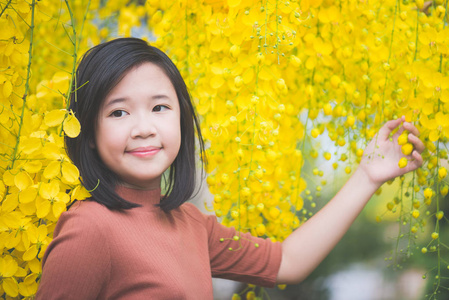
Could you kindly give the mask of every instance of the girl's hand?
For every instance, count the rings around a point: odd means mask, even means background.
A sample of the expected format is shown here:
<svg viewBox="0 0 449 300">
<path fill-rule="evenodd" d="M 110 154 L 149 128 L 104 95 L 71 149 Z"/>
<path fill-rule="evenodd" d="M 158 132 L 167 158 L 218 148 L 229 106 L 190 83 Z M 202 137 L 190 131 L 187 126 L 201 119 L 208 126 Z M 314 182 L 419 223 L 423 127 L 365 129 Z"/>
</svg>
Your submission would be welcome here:
<svg viewBox="0 0 449 300">
<path fill-rule="evenodd" d="M 369 143 L 364 152 L 359 168 L 372 183 L 380 186 L 385 182 L 396 177 L 419 168 L 422 164 L 423 160 L 421 154 L 425 148 L 423 142 L 418 138 L 419 132 L 414 125 L 405 121 L 405 116 L 399 119 L 386 122 L 373 139 Z M 404 130 L 408 130 L 408 141 L 415 147 L 410 155 L 404 155 L 401 150 L 401 147 L 398 143 L 398 138 Z M 404 168 L 398 167 L 398 162 L 403 157 L 407 158 L 408 162 Z M 403 122 L 402 127 L 394 134 L 390 136 L 391 132 Z"/>
</svg>

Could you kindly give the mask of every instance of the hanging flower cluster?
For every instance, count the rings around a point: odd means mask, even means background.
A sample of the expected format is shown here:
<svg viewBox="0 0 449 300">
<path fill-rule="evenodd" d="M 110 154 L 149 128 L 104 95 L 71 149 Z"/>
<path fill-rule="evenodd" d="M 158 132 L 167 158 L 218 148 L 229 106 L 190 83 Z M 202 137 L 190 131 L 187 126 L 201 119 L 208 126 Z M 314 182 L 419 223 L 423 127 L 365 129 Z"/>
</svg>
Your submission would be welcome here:
<svg viewBox="0 0 449 300">
<path fill-rule="evenodd" d="M 449 191 L 447 180 L 447 139 L 449 135 L 449 83 L 448 76 L 449 30 L 446 25 L 447 1 L 399 0 L 368 1 L 358 0 L 291 0 L 179 0 L 173 1 L 149 0 L 142 4 L 121 0 L 104 2 L 99 0 L 65 1 L 0 1 L 0 134 L 1 138 L 0 183 L 0 296 L 12 298 L 32 297 L 36 291 L 41 271 L 41 260 L 59 216 L 73 200 L 83 200 L 90 195 L 80 184 L 78 171 L 65 154 L 63 138 L 77 136 L 80 130 L 76 117 L 67 108 L 67 100 L 72 92 L 76 63 L 86 49 L 114 35 L 131 35 L 131 30 L 144 24 L 157 38 L 150 43 L 167 52 L 180 69 L 193 97 L 207 144 L 208 174 L 207 183 L 214 197 L 212 208 L 224 224 L 281 242 L 310 215 L 307 210 L 324 189 L 326 169 L 350 174 L 363 154 L 364 147 L 385 121 L 404 115 L 420 129 L 420 137 L 427 146 L 424 167 L 399 180 L 400 190 L 386 206 L 384 216 L 397 212 L 400 226 L 398 237 L 408 239 L 406 254 L 435 255 L 436 266 L 428 275 L 435 279 L 435 288 L 449 285 L 442 279 L 448 263 L 447 250 L 440 231 L 440 222 L 448 222 L 440 203 Z M 325 162 L 304 175 L 304 164 L 313 165 L 314 158 Z M 398 141 L 406 154 L 413 149 L 404 135 Z M 418 234 L 428 242 L 417 251 L 415 241 Z M 307 188 L 305 175 L 321 184 Z M 408 162 L 402 159 L 397 165 L 404 167 Z"/>
<path fill-rule="evenodd" d="M 314 207 L 313 197 L 319 196 L 326 181 L 320 168 L 312 169 L 318 183 L 314 192 L 307 188 L 301 172 L 303 164 L 321 156 L 337 173 L 341 167 L 349 175 L 362 156 L 365 146 L 385 121 L 403 116 L 420 129 L 422 139 L 427 147 L 424 167 L 401 179 L 398 195 L 386 206 L 385 213 L 399 211 L 400 231 L 398 237 L 409 239 L 406 251 L 395 250 L 409 255 L 417 250 L 415 240 L 426 225 L 432 227 L 425 252 L 436 252 L 435 285 L 437 290 L 443 283 L 441 275 L 449 263 L 444 257 L 448 250 L 439 235 L 440 222 L 447 221 L 439 205 L 448 192 L 446 177 L 447 141 L 449 134 L 449 82 L 448 74 L 449 34 L 446 15 L 447 1 L 423 2 L 387 0 L 383 1 L 249 1 L 238 0 L 218 1 L 178 1 L 174 3 L 154 0 L 145 4 L 149 27 L 158 36 L 153 44 L 167 51 L 180 69 L 189 86 L 202 122 L 202 132 L 209 146 L 206 154 L 209 162 L 207 183 L 214 196 L 213 208 L 224 224 L 258 235 L 281 241 L 308 216 L 302 199 L 311 200 L 310 207 Z M 399 140 L 404 154 L 409 155 L 414 148 L 403 134 Z M 400 168 L 407 166 L 407 158 L 397 162 Z M 324 135 L 329 142 L 322 144 Z"/>
<path fill-rule="evenodd" d="M 295 5 L 287 6 L 283 3 L 269 2 L 264 6 L 261 2 L 247 3 L 237 1 L 228 5 L 215 2 L 210 4 L 183 2 L 172 4 L 160 1 L 159 6 L 147 2 L 146 9 L 150 16 L 148 24 L 158 37 L 154 44 L 169 52 L 188 83 L 198 113 L 201 117 L 202 132 L 209 145 L 206 155 L 209 163 L 207 183 L 214 196 L 213 208 L 218 217 L 222 217 L 223 223 L 258 236 L 266 236 L 276 240 L 283 240 L 302 222 L 295 213 L 303 208 L 301 193 L 306 186 L 301 174 L 303 154 L 297 143 L 304 138 L 305 128 L 298 116 L 309 100 L 293 82 L 300 81 L 301 57 L 292 53 L 300 33 L 295 31 L 302 20 L 295 17 Z"/>
</svg>

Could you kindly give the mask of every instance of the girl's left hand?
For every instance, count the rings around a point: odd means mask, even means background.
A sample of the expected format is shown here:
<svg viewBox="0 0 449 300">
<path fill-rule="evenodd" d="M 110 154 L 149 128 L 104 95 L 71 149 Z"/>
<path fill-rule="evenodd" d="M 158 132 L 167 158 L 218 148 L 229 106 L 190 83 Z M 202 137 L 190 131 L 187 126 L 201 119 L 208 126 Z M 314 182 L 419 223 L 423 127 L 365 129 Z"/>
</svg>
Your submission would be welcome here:
<svg viewBox="0 0 449 300">
<path fill-rule="evenodd" d="M 417 128 L 412 124 L 405 121 L 405 116 L 399 119 L 386 122 L 373 139 L 369 143 L 365 150 L 359 167 L 365 174 L 371 182 L 380 186 L 385 182 L 396 177 L 419 168 L 422 164 L 423 160 L 421 154 L 425 148 L 423 142 L 418 138 L 419 132 Z M 401 150 L 401 145 L 398 144 L 398 138 L 404 130 L 408 130 L 408 142 L 412 144 L 414 148 L 410 155 L 404 155 Z M 403 157 L 407 158 L 408 162 L 404 168 L 398 167 L 398 162 Z M 402 127 L 390 137 L 391 132 L 403 122 Z"/>
</svg>

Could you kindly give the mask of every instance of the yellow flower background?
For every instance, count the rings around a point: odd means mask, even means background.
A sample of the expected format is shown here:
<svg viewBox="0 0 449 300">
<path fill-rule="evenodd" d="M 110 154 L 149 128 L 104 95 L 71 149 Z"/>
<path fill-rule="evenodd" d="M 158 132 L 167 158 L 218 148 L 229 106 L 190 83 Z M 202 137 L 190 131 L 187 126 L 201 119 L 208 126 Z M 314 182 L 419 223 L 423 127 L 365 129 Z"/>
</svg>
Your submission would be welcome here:
<svg viewBox="0 0 449 300">
<path fill-rule="evenodd" d="M 433 255 L 435 266 L 428 274 L 436 289 L 447 286 L 448 248 L 439 226 L 448 221 L 440 206 L 448 192 L 447 173 L 447 139 L 449 135 L 449 29 L 447 25 L 447 0 L 424 1 L 312 0 L 183 0 L 115 1 L 85 0 L 72 1 L 0 0 L 0 198 L 0 296 L 8 299 L 32 297 L 36 292 L 41 272 L 41 260 L 51 238 L 57 219 L 71 202 L 88 198 L 90 194 L 80 185 L 78 169 L 69 161 L 64 149 L 64 135 L 75 137 L 82 130 L 74 114 L 67 107 L 77 62 L 89 47 L 117 36 L 130 36 L 135 29 L 153 32 L 145 39 L 168 53 L 180 70 L 188 86 L 201 121 L 201 129 L 207 144 L 207 152 L 200 154 L 208 158 L 207 184 L 214 197 L 211 209 L 227 225 L 256 235 L 281 241 L 310 216 L 305 206 L 314 207 L 314 200 L 327 188 L 324 171 L 317 167 L 308 174 L 303 174 L 305 163 L 322 159 L 332 172 L 342 171 L 350 174 L 356 167 L 365 146 L 385 121 L 403 116 L 418 127 L 426 146 L 424 167 L 398 180 L 398 192 L 376 218 L 396 213 L 401 228 L 397 238 L 406 240 L 405 255 Z M 423 232 L 429 232 L 425 247 L 417 249 L 414 239 Z M 413 150 L 405 137 L 398 139 L 405 154 Z M 307 188 L 306 176 L 318 184 Z M 399 167 L 406 166 L 407 160 L 400 160 Z"/>
</svg>

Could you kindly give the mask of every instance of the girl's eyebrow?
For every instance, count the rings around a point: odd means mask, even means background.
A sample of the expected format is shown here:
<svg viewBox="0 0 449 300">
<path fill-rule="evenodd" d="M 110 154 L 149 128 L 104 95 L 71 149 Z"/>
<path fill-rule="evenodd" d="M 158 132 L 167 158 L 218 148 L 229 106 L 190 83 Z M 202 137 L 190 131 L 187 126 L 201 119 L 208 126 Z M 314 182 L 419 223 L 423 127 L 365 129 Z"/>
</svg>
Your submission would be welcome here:
<svg viewBox="0 0 449 300">
<path fill-rule="evenodd" d="M 111 106 L 117 103 L 127 102 L 125 101 L 128 99 L 124 98 L 118 98 L 114 99 L 110 101 L 107 102 L 105 106 L 106 107 Z"/>
<path fill-rule="evenodd" d="M 105 107 L 108 107 L 118 103 L 122 103 L 127 101 L 129 99 L 125 97 L 126 98 L 118 98 L 111 100 L 106 103 Z M 151 100 L 158 100 L 163 99 L 168 100 L 172 99 L 167 95 L 163 94 L 157 94 L 150 97 Z"/>
<path fill-rule="evenodd" d="M 153 96 L 150 98 L 154 100 L 163 99 L 170 99 L 170 97 L 164 94 L 158 94 Z"/>
</svg>

